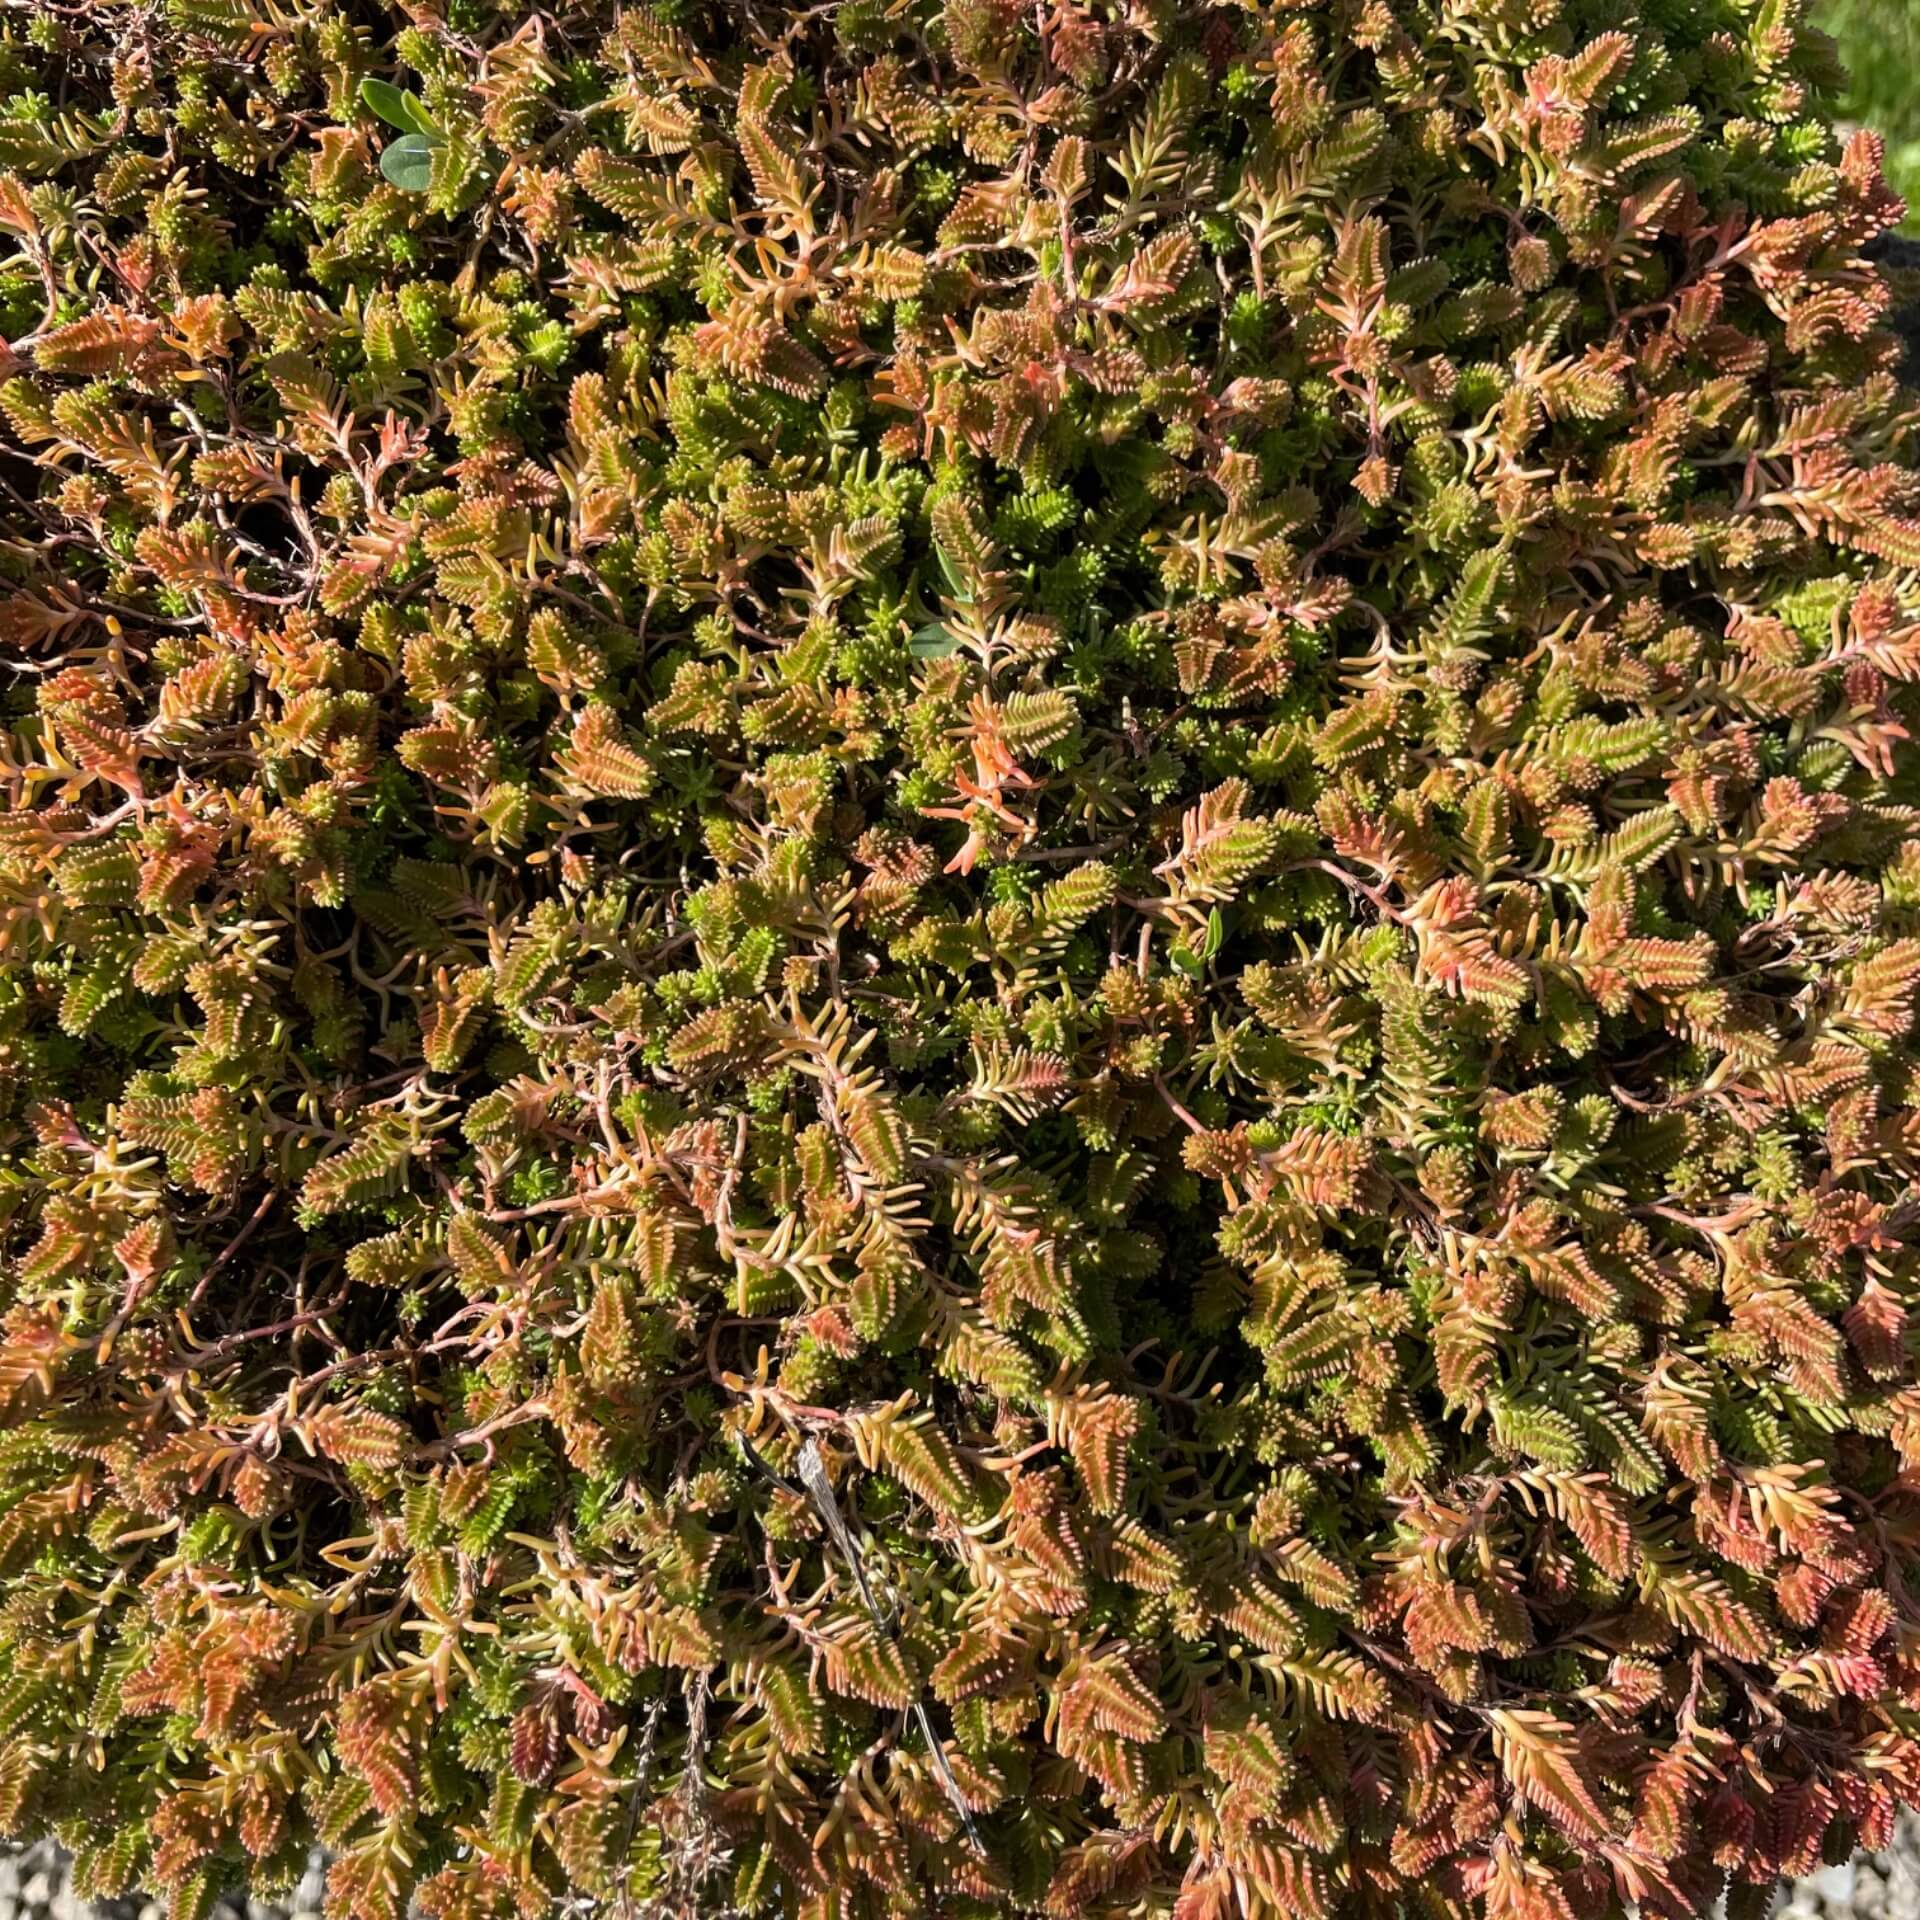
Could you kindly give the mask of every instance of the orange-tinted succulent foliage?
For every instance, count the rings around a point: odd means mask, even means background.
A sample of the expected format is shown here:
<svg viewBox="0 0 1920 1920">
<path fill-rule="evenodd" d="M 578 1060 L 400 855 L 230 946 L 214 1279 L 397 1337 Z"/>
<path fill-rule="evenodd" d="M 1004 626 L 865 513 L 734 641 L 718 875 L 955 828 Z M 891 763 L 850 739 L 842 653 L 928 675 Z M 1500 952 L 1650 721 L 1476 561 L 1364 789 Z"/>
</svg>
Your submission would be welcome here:
<svg viewBox="0 0 1920 1920">
<path fill-rule="evenodd" d="M 0 1827 L 64 1839 L 92 1891 L 154 1884 L 191 1920 L 228 1884 L 284 1889 L 319 1842 L 341 1920 L 533 1920 L 567 1899 L 634 1914 L 1552 1920 L 1763 1912 L 1773 1880 L 1885 1834 L 1920 1786 L 1920 1395 L 1914 1365 L 1920 865 L 1920 482 L 1873 239 L 1898 217 L 1872 136 L 1831 133 L 1832 52 L 1795 0 L 836 0 L 838 4 L 94 0 L 13 11 L 0 31 L 0 699 Z"/>
</svg>

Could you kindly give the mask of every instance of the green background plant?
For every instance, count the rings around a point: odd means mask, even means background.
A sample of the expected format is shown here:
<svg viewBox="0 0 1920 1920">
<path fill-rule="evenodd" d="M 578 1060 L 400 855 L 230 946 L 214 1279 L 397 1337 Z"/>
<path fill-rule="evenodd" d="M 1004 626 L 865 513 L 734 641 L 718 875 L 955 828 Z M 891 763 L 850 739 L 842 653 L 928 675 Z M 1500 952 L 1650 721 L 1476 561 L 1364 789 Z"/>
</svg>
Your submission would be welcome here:
<svg viewBox="0 0 1920 1920">
<path fill-rule="evenodd" d="M 1904 230 L 1920 235 L 1920 8 L 1910 0 L 1823 0 L 1814 17 L 1835 39 L 1851 80 L 1843 98 L 1845 111 L 1858 121 L 1882 131 L 1888 142 L 1887 177 L 1910 204 Z"/>
</svg>

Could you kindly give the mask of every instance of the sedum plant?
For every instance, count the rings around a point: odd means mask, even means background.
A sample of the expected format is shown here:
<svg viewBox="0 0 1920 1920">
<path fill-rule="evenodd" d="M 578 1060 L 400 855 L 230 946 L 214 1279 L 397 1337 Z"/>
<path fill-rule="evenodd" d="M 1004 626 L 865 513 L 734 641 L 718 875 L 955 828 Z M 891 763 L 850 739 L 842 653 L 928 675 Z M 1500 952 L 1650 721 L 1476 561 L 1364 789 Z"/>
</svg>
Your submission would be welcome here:
<svg viewBox="0 0 1920 1920">
<path fill-rule="evenodd" d="M 631 1915 L 1595 1919 L 1765 1913 L 1775 1879 L 1883 1840 L 1920 1785 L 1920 1390 L 1914 1366 L 1920 855 L 1920 483 L 1872 241 L 1900 217 L 1873 136 L 1828 131 L 1841 72 L 1797 0 L 876 0 L 374 4 L 374 0 L 54 0 L 10 12 L 0 43 L 0 642 L 7 658 L 0 914 L 0 1826 L 72 1847 L 85 1891 L 155 1887 L 192 1920 L 228 1885 L 284 1889 L 319 1843 L 340 1920 L 534 1920 L 564 1901 Z"/>
</svg>

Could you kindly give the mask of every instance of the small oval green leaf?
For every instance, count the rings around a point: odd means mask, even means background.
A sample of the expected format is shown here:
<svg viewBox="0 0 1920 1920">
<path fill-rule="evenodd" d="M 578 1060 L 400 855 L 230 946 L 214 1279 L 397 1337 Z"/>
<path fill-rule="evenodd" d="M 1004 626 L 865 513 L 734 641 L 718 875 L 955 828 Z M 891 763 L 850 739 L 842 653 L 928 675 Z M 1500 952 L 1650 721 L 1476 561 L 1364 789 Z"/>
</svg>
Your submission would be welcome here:
<svg viewBox="0 0 1920 1920">
<path fill-rule="evenodd" d="M 403 93 L 401 97 L 402 109 L 413 131 L 435 140 L 445 140 L 445 129 L 434 119 L 419 96 L 412 93 Z"/>
<path fill-rule="evenodd" d="M 943 623 L 934 620 L 914 633 L 909 642 L 910 655 L 920 659 L 935 659 L 947 657 L 959 650 L 962 643 Z"/>
<path fill-rule="evenodd" d="M 421 124 L 425 109 L 403 90 L 384 80 L 368 76 L 362 82 L 358 93 L 362 103 L 384 122 L 404 133 L 423 133 L 430 130 L 431 123 Z M 416 118 L 416 109 L 421 118 Z"/>
<path fill-rule="evenodd" d="M 388 144 L 380 154 L 380 167 L 383 174 L 392 184 L 406 192 L 425 193 L 431 184 L 433 154 L 438 143 L 421 134 L 409 134 Z"/>
</svg>

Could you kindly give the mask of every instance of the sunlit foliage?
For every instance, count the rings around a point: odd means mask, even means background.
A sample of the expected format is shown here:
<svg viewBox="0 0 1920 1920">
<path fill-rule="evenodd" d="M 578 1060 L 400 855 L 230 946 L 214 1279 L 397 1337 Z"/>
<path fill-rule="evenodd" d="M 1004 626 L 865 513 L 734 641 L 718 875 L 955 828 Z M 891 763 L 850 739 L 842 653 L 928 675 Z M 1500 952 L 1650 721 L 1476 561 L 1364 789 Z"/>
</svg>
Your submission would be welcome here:
<svg viewBox="0 0 1920 1920">
<path fill-rule="evenodd" d="M 11 14 L 0 48 L 0 640 L 6 655 L 0 941 L 0 1827 L 61 1837 L 93 1892 L 156 1886 L 191 1920 L 228 1884 L 284 1889 L 319 1841 L 341 1920 L 537 1920 L 565 1898 L 627 1915 L 1584 1919 L 1763 1912 L 1774 1879 L 1884 1836 L 1920 1783 L 1920 1392 L 1913 1369 L 1920 958 L 1920 485 L 1871 240 L 1899 218 L 1874 139 L 1827 130 L 1838 69 L 1793 0 L 945 0 L 377 8 L 370 0 L 94 0 Z"/>
</svg>

